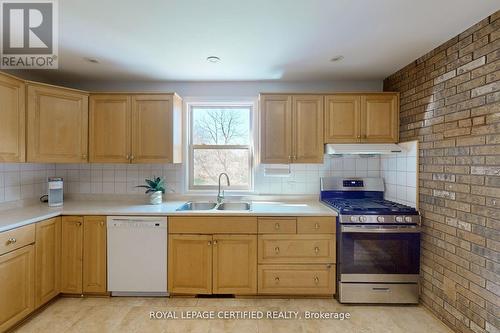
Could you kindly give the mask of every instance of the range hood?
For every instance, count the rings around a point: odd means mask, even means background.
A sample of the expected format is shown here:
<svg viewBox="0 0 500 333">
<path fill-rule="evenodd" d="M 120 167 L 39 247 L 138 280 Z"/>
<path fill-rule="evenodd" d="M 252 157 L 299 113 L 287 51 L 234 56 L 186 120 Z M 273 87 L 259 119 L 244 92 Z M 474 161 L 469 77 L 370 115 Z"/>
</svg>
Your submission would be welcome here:
<svg viewBox="0 0 500 333">
<path fill-rule="evenodd" d="M 396 144 L 325 144 L 325 153 L 330 155 L 335 154 L 371 154 L 369 155 L 378 154 L 387 154 L 398 153 L 402 152 L 402 148 Z"/>
</svg>

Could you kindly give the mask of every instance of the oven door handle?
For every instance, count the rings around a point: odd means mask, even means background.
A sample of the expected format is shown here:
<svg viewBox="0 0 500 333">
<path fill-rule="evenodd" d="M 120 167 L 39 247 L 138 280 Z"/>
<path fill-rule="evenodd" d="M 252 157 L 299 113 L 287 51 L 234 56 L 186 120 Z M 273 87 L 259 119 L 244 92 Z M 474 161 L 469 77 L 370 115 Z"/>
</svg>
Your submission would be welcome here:
<svg viewBox="0 0 500 333">
<path fill-rule="evenodd" d="M 422 229 L 418 226 L 402 226 L 390 227 L 368 226 L 341 226 L 341 232 L 350 233 L 420 233 Z"/>
</svg>

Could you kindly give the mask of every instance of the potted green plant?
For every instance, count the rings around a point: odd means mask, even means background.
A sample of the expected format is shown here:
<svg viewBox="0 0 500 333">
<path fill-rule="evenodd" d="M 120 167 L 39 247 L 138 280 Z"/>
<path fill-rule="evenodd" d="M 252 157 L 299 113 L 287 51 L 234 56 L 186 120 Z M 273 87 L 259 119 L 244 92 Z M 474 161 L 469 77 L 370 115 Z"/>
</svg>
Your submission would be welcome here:
<svg viewBox="0 0 500 333">
<path fill-rule="evenodd" d="M 165 192 L 165 182 L 164 178 L 158 177 L 154 177 L 151 179 L 145 179 L 146 184 L 137 186 L 135 187 L 146 188 L 145 194 L 149 194 L 149 200 L 150 204 L 157 205 L 162 203 L 162 196 Z"/>
</svg>

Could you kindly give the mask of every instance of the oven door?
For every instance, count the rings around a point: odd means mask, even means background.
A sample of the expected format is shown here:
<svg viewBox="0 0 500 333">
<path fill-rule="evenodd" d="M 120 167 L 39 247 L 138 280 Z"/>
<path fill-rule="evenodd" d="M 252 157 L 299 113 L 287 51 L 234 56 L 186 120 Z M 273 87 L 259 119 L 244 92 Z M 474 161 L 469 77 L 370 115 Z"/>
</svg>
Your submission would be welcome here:
<svg viewBox="0 0 500 333">
<path fill-rule="evenodd" d="M 413 283 L 418 281 L 420 252 L 420 226 L 356 225 L 343 225 L 341 229 L 339 249 L 339 273 L 341 282 L 378 282 Z"/>
</svg>

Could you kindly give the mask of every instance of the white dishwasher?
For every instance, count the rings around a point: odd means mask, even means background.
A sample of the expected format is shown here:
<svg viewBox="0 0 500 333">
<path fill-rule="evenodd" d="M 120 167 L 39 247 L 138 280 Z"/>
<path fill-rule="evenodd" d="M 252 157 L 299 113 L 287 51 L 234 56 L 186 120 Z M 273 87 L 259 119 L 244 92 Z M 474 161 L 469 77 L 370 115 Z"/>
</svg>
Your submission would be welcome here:
<svg viewBox="0 0 500 333">
<path fill-rule="evenodd" d="M 107 269 L 108 289 L 112 296 L 167 296 L 167 217 L 109 216 L 107 220 Z"/>
</svg>

